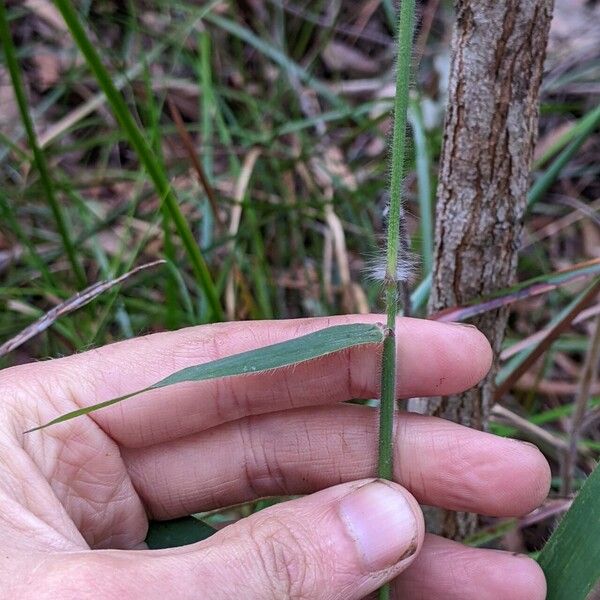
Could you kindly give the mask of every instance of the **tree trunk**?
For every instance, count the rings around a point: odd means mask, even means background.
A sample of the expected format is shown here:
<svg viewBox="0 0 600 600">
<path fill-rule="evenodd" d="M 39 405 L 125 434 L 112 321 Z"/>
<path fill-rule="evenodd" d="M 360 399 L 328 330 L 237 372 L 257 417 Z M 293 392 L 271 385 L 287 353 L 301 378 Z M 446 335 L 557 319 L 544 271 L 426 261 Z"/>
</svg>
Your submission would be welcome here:
<svg viewBox="0 0 600 600">
<path fill-rule="evenodd" d="M 456 0 L 457 19 L 452 44 L 452 68 L 439 178 L 436 224 L 436 239 L 430 310 L 435 311 L 454 305 L 464 303 L 509 285 L 514 281 L 519 243 L 529 181 L 529 172 L 538 126 L 538 99 L 552 10 L 553 0 Z M 480 386 L 463 394 L 432 400 L 428 412 L 478 429 L 485 429 L 491 402 L 496 368 L 491 372 Z M 508 313 L 501 309 L 476 318 L 473 322 L 488 338 L 496 354 L 500 350 Z M 451 538 L 460 539 L 472 532 L 476 524 L 475 515 L 444 513 L 440 525 L 441 533 Z"/>
</svg>

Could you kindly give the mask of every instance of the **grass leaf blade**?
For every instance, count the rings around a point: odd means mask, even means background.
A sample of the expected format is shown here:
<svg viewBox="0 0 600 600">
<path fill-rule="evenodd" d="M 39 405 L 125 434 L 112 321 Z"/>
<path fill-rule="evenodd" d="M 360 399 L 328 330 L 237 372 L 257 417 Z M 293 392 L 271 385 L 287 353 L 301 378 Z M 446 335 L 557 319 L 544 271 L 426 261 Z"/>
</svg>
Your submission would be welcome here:
<svg viewBox="0 0 600 600">
<path fill-rule="evenodd" d="M 384 341 L 384 327 L 378 324 L 350 324 L 330 327 L 286 341 L 263 347 L 183 369 L 142 390 L 67 413 L 43 425 L 30 429 L 24 433 L 30 433 L 98 410 L 120 402 L 144 392 L 184 382 L 201 381 L 220 378 L 259 373 L 289 366 L 312 360 L 359 345 L 380 344 Z"/>
<path fill-rule="evenodd" d="M 582 127 L 577 127 L 577 135 L 570 143 L 556 158 L 553 162 L 539 178 L 535 182 L 532 186 L 528 194 L 528 208 L 539 201 L 550 188 L 559 176 L 563 169 L 575 155 L 592 133 L 600 124 L 600 103 L 595 109 L 588 114 L 582 121 Z"/>
<path fill-rule="evenodd" d="M 357 345 L 379 343 L 383 342 L 384 335 L 381 326 L 375 325 L 344 325 L 331 327 L 294 339 L 238 354 L 205 364 L 187 368 L 177 372 L 160 381 L 152 387 L 159 388 L 187 381 L 200 381 L 209 379 L 256 373 L 294 365 L 324 356 Z"/>
<path fill-rule="evenodd" d="M 548 600 L 584 600 L 596 582 L 600 580 L 600 504 L 597 500 L 600 496 L 600 468 L 596 467 L 583 486 L 570 509 L 563 518 L 541 552 L 538 561 L 546 576 L 548 587 Z"/>
</svg>

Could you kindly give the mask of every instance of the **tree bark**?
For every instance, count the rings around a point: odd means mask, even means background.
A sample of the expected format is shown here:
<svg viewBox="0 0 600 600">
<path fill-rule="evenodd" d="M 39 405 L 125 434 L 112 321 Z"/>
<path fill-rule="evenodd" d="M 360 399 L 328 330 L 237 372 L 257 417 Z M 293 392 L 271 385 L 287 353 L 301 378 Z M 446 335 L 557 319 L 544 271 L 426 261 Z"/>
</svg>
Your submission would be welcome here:
<svg viewBox="0 0 600 600">
<path fill-rule="evenodd" d="M 437 197 L 436 236 L 430 310 L 435 311 L 472 300 L 509 285 L 514 281 L 520 237 L 529 181 L 529 171 L 537 133 L 539 93 L 552 10 L 553 0 L 456 0 L 457 17 L 452 44 L 452 65 Z M 432 400 L 428 412 L 478 429 L 485 429 L 492 397 L 496 367 L 478 387 L 463 394 Z M 477 318 L 472 321 L 488 338 L 496 355 L 501 348 L 508 312 L 500 309 Z M 445 512 L 439 524 L 442 535 L 459 540 L 472 532 L 476 524 L 475 515 Z"/>
</svg>

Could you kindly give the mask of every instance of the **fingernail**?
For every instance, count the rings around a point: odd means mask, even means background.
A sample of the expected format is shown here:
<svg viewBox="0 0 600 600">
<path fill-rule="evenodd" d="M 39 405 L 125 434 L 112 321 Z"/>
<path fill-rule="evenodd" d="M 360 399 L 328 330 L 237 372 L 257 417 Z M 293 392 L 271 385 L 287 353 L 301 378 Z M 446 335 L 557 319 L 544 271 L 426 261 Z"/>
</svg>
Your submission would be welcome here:
<svg viewBox="0 0 600 600">
<path fill-rule="evenodd" d="M 539 450 L 539 447 L 533 443 L 525 440 L 517 439 L 513 438 L 514 440 L 515 441 L 522 445 L 527 446 L 536 450 Z"/>
<path fill-rule="evenodd" d="M 361 487 L 342 499 L 340 503 L 340 513 L 350 535 L 356 545 L 365 567 L 370 572 L 377 572 L 392 566 L 416 552 L 417 547 L 418 525 L 414 512 L 402 493 L 391 485 L 377 481 Z"/>
<path fill-rule="evenodd" d="M 456 321 L 458 322 L 448 322 L 448 324 L 454 325 L 467 328 L 476 329 L 478 328 L 474 325 L 469 323 L 464 322 L 460 322 Z"/>
</svg>

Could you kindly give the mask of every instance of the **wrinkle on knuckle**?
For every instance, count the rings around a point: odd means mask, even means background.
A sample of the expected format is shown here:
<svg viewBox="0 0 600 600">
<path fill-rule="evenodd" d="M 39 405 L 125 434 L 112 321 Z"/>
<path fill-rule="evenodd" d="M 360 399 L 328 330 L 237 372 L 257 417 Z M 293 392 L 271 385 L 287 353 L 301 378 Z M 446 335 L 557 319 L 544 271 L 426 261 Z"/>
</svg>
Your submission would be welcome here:
<svg viewBox="0 0 600 600">
<path fill-rule="evenodd" d="M 348 398 L 364 398 L 366 395 L 366 382 L 363 376 L 363 370 L 356 366 L 359 365 L 358 356 L 354 348 L 349 348 L 342 353 L 342 355 L 345 365 L 346 378 L 345 383 Z M 361 377 L 357 377 L 357 373 L 361 375 Z"/>
<path fill-rule="evenodd" d="M 258 498 L 268 495 L 272 495 L 275 486 L 283 496 L 288 493 L 288 487 L 284 472 L 279 463 L 276 450 L 272 444 L 268 444 L 258 432 L 259 428 L 255 427 L 255 419 L 251 417 L 239 422 L 239 431 L 244 451 L 244 470 L 248 486 L 252 495 Z M 272 448 L 270 454 L 268 448 Z"/>
<path fill-rule="evenodd" d="M 100 465 L 91 455 L 86 462 L 84 452 L 80 457 L 64 444 L 58 451 L 49 477 L 55 485 L 63 486 L 63 502 L 69 503 L 69 499 L 86 504 L 90 507 L 92 513 L 100 510 L 111 504 L 123 501 L 123 490 L 126 474 L 120 463 L 108 464 L 108 461 L 102 461 Z M 107 466 L 102 469 L 103 465 Z"/>
<path fill-rule="evenodd" d="M 238 418 L 248 413 L 250 409 L 250 400 L 247 391 L 247 386 L 243 385 L 231 378 L 217 378 L 212 381 L 210 385 L 212 401 L 214 402 L 217 415 L 219 419 L 223 422 Z M 226 330 L 219 329 L 210 336 L 209 350 L 206 357 L 206 361 L 210 362 L 222 359 L 230 355 L 231 337 Z"/>
<path fill-rule="evenodd" d="M 379 394 L 379 361 L 377 358 L 378 349 L 370 344 L 365 346 L 357 346 L 348 348 L 344 354 L 348 376 L 347 384 L 349 397 L 361 399 L 366 399 L 371 398 Z"/>
<path fill-rule="evenodd" d="M 443 461 L 447 466 L 445 470 L 445 479 L 444 488 L 448 502 L 452 502 L 457 506 L 461 506 L 466 502 L 478 497 L 484 490 L 489 489 L 494 482 L 498 466 L 497 461 L 484 460 L 481 453 L 467 441 L 454 439 L 448 442 L 448 446 L 443 453 L 439 451 L 431 453 L 431 456 L 439 456 L 439 462 Z"/>
<path fill-rule="evenodd" d="M 279 384 L 277 387 L 283 395 L 285 402 L 283 402 L 281 397 L 278 397 L 277 402 L 284 406 L 291 408 L 295 408 L 295 401 L 294 384 L 296 375 L 295 370 L 295 365 L 290 366 L 292 367 L 283 370 L 278 374 L 276 380 Z"/>
<path fill-rule="evenodd" d="M 266 588 L 273 599 L 279 600 L 283 598 L 294 600 L 308 599 L 314 596 L 318 581 L 314 566 L 318 562 L 313 555 L 311 542 L 299 534 L 296 528 L 278 518 L 271 517 L 262 521 L 259 526 L 250 529 L 249 536 L 264 578 Z"/>
</svg>

